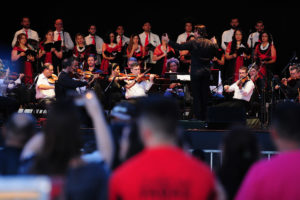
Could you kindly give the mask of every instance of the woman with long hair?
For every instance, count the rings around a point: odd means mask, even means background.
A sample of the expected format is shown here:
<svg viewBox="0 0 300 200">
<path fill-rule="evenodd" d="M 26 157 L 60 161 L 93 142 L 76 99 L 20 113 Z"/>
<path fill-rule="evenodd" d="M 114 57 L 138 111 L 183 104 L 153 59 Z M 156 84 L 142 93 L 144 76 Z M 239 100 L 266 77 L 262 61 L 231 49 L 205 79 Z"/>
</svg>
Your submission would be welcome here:
<svg viewBox="0 0 300 200">
<path fill-rule="evenodd" d="M 11 61 L 12 61 L 14 65 L 14 69 L 11 71 L 14 71 L 18 73 L 23 73 L 25 74 L 24 81 L 26 84 L 32 84 L 33 82 L 33 69 L 32 64 L 35 60 L 35 55 L 33 50 L 31 50 L 27 43 L 27 38 L 25 33 L 22 33 L 17 36 L 17 41 L 11 53 Z"/>
<path fill-rule="evenodd" d="M 103 58 L 102 60 L 100 69 L 102 70 L 104 74 L 108 74 L 109 72 L 108 70 L 109 64 L 116 63 L 117 55 L 120 50 L 120 48 L 116 41 L 116 35 L 114 32 L 110 31 L 109 31 L 104 39 L 104 42 L 102 48 L 102 54 Z"/>
<path fill-rule="evenodd" d="M 23 172 L 24 173 L 46 175 L 55 180 L 59 178 L 64 183 L 64 194 L 67 199 L 107 199 L 107 193 L 108 174 L 107 167 L 111 166 L 113 154 L 113 145 L 110 132 L 106 123 L 103 110 L 94 92 L 87 92 L 81 99 L 88 115 L 91 119 L 95 132 L 96 142 L 98 151 L 101 155 L 97 161 L 91 162 L 87 161 L 81 151 L 82 145 L 82 140 L 80 126 L 83 115 L 80 108 L 75 106 L 76 102 L 73 98 L 68 98 L 55 102 L 50 109 L 48 115 L 46 124 L 44 127 L 43 133 L 35 135 L 26 145 L 22 153 L 21 159 L 31 157 L 31 162 Z"/>
<path fill-rule="evenodd" d="M 233 80 L 229 82 L 236 82 L 239 78 L 239 73 L 238 73 L 241 66 L 247 66 L 246 62 L 250 59 L 250 55 L 245 39 L 245 37 L 241 29 L 236 29 L 234 32 L 231 43 L 229 42 L 225 52 L 225 58 L 228 62 L 225 79 L 231 79 Z"/>
<path fill-rule="evenodd" d="M 138 34 L 134 34 L 132 35 L 131 35 L 129 43 L 127 49 L 127 55 L 128 59 L 132 57 L 135 57 L 137 59 L 139 64 L 141 64 L 143 57 L 144 59 L 145 54 L 145 50 L 142 45 L 140 39 L 140 38 Z"/>
<path fill-rule="evenodd" d="M 48 30 L 45 36 L 45 39 L 40 43 L 39 48 L 40 48 L 39 53 L 39 58 L 44 66 L 45 63 L 51 63 L 54 67 L 55 72 L 57 72 L 57 67 L 59 64 L 59 60 L 62 59 L 63 54 L 62 52 L 61 45 L 54 46 L 54 31 L 50 30 Z"/>
<path fill-rule="evenodd" d="M 268 83 L 268 81 L 270 78 L 271 67 L 270 66 L 276 62 L 276 49 L 273 43 L 271 34 L 268 32 L 264 31 L 260 34 L 259 39 L 262 42 L 256 46 L 254 53 L 254 58 L 258 66 L 260 66 L 258 75 L 259 77 L 265 79 Z"/>
</svg>

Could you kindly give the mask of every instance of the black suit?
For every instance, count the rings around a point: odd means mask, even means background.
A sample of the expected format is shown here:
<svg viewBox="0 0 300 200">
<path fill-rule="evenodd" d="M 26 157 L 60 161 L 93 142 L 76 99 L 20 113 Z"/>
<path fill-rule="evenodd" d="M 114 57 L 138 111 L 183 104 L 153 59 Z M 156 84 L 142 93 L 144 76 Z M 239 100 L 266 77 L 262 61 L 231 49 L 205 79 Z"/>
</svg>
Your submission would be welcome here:
<svg viewBox="0 0 300 200">
<path fill-rule="evenodd" d="M 77 87 L 82 87 L 87 85 L 87 82 L 83 81 L 78 81 L 71 78 L 69 74 L 63 71 L 59 75 L 57 83 L 55 85 L 55 91 L 56 97 L 57 99 L 61 98 L 66 97 L 68 91 L 75 91 Z"/>
<path fill-rule="evenodd" d="M 217 54 L 218 45 L 213 43 L 209 40 L 201 37 L 183 44 L 178 44 L 174 42 L 170 41 L 169 44 L 174 48 L 180 50 L 188 50 L 191 54 L 191 85 L 193 100 L 193 110 L 196 118 L 202 120 L 206 120 L 208 99 L 209 91 L 210 64 L 210 60 Z"/>
</svg>

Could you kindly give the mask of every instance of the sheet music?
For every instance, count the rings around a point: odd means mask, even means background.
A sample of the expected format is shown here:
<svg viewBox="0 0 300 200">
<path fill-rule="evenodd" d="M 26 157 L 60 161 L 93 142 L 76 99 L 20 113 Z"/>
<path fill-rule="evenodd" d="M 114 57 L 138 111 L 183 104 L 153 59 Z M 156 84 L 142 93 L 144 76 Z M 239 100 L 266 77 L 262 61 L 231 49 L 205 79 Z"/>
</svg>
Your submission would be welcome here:
<svg viewBox="0 0 300 200">
<path fill-rule="evenodd" d="M 177 74 L 177 79 L 183 81 L 191 81 L 191 78 L 189 74 Z"/>
</svg>

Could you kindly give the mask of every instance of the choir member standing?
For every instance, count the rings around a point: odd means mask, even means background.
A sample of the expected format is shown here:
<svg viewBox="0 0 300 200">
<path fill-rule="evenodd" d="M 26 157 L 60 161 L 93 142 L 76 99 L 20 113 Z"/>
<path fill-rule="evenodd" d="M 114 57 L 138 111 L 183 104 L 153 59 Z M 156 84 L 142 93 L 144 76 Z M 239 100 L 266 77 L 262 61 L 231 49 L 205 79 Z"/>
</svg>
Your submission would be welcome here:
<svg viewBox="0 0 300 200">
<path fill-rule="evenodd" d="M 138 34 L 135 34 L 131 35 L 129 43 L 127 49 L 127 57 L 128 59 L 132 57 L 136 58 L 136 59 L 140 66 L 141 64 L 142 66 L 142 62 L 145 55 L 145 50 L 141 43 L 140 38 Z"/>
<path fill-rule="evenodd" d="M 141 43 L 145 49 L 145 56 L 149 56 L 149 60 L 148 58 L 145 62 L 146 66 L 143 67 L 149 68 L 154 67 L 154 66 L 156 62 L 151 58 L 153 58 L 153 54 L 155 47 L 156 47 L 160 44 L 160 40 L 158 35 L 151 32 L 151 26 L 150 22 L 145 22 L 142 28 L 143 28 L 144 32 L 140 34 L 139 33 L 140 40 L 141 38 Z"/>
<path fill-rule="evenodd" d="M 31 84 L 33 81 L 33 71 L 32 64 L 35 60 L 34 54 L 33 54 L 31 48 L 30 50 L 27 44 L 27 38 L 25 33 L 22 33 L 17 36 L 17 41 L 12 51 L 11 55 L 11 59 L 15 68 L 11 71 L 14 71 L 18 73 L 23 73 L 23 71 L 25 75 L 24 80 L 24 82 L 27 83 Z"/>
<path fill-rule="evenodd" d="M 237 18 L 232 18 L 230 24 L 231 29 L 230 27 L 230 29 L 223 32 L 222 37 L 221 46 L 224 51 L 226 50 L 229 43 L 230 42 L 232 41 L 232 38 L 235 31 L 239 26 L 239 19 Z"/>
<path fill-rule="evenodd" d="M 92 26 L 91 24 L 88 31 L 89 33 L 89 35 L 85 37 L 85 42 L 88 47 L 89 49 L 90 47 L 90 53 L 95 53 L 96 59 L 96 65 L 100 65 L 101 63 L 102 47 L 103 43 L 104 43 L 102 38 L 100 36 L 96 35 L 96 31 L 97 31 L 96 25 L 92 24 Z M 96 52 L 93 52 L 94 51 Z"/>
<path fill-rule="evenodd" d="M 175 51 L 172 47 L 168 45 L 166 41 L 162 41 L 162 44 L 159 45 L 155 48 L 153 57 L 153 61 L 157 61 L 155 69 L 155 74 L 158 74 L 164 76 L 165 73 L 167 69 L 167 59 L 174 57 L 175 57 Z"/>
<path fill-rule="evenodd" d="M 54 41 L 61 41 L 61 43 L 63 51 L 63 57 L 71 57 L 72 54 L 70 54 L 70 51 L 71 53 L 74 47 L 74 44 L 69 33 L 65 31 L 64 32 L 63 23 L 62 19 L 57 19 L 54 25 L 56 29 L 54 32 Z"/>
<path fill-rule="evenodd" d="M 59 64 L 59 60 L 62 59 L 62 53 L 61 46 L 57 45 L 58 43 L 54 44 L 54 32 L 51 30 L 50 30 L 46 33 L 45 38 L 40 44 L 39 47 L 39 58 L 43 66 L 45 63 L 49 63 L 53 65 L 55 73 L 56 72 L 58 71 L 57 67 Z"/>
<path fill-rule="evenodd" d="M 108 70 L 109 64 L 115 63 L 116 61 L 117 55 L 119 51 L 119 47 L 116 41 L 116 36 L 114 32 L 111 31 L 107 33 L 105 38 L 104 39 L 104 43 L 102 47 L 102 52 L 103 58 L 101 64 L 101 68 L 100 68 L 103 72 L 104 74 L 108 74 Z"/>
<path fill-rule="evenodd" d="M 23 28 L 15 33 L 12 43 L 12 47 L 15 47 L 15 45 L 17 41 L 17 36 L 21 33 L 27 34 L 26 35 L 27 40 L 29 39 L 33 40 L 37 42 L 39 41 L 39 37 L 37 32 L 31 29 L 30 28 L 30 19 L 27 17 L 23 17 L 21 23 L 21 24 Z"/>
<path fill-rule="evenodd" d="M 235 82 L 239 79 L 239 71 L 240 67 L 245 65 L 246 63 L 245 62 L 250 59 L 250 54 L 248 50 L 246 42 L 244 42 L 244 37 L 243 33 L 240 29 L 236 29 L 233 34 L 232 41 L 228 43 L 225 54 L 225 59 L 229 62 L 227 68 L 226 66 L 225 79 L 227 80 L 232 78 L 233 79 L 230 83 Z"/>
</svg>

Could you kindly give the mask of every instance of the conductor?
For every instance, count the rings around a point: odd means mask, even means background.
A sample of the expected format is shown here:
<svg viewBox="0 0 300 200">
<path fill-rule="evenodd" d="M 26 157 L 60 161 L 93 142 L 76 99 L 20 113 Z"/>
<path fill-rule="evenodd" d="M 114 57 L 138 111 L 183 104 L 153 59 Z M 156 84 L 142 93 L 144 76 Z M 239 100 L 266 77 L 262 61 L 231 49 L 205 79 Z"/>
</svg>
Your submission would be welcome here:
<svg viewBox="0 0 300 200">
<path fill-rule="evenodd" d="M 207 110 L 209 91 L 210 64 L 210 62 L 215 55 L 217 51 L 218 47 L 215 37 L 211 39 L 207 39 L 208 35 L 205 25 L 196 25 L 194 29 L 194 34 L 196 39 L 187 42 L 183 44 L 178 44 L 172 41 L 170 41 L 168 35 L 166 34 L 161 38 L 170 44 L 169 45 L 175 49 L 182 50 L 188 50 L 191 54 L 191 72 L 190 70 L 191 78 L 191 85 L 193 100 L 193 108 L 194 114 L 196 119 L 204 121 L 206 120 Z"/>
</svg>

